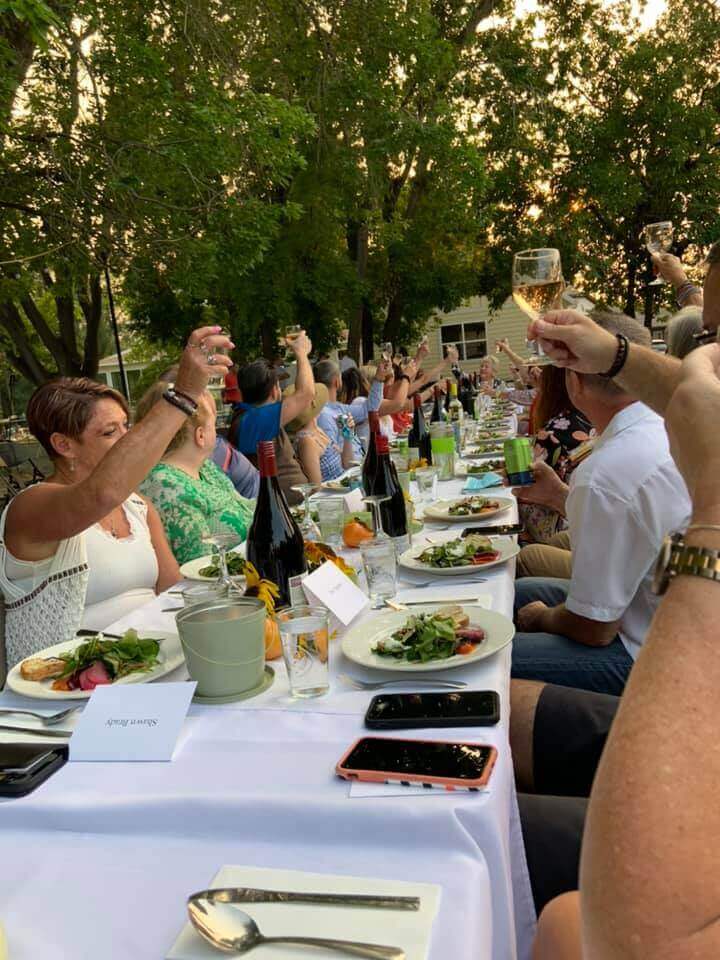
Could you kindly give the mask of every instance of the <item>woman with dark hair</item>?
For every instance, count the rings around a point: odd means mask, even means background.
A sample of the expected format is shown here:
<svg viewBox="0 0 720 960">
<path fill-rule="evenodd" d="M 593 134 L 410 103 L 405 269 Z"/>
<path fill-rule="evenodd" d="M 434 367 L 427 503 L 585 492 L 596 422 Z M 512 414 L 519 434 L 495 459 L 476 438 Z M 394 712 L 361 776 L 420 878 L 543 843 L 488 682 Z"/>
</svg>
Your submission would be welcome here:
<svg viewBox="0 0 720 960">
<path fill-rule="evenodd" d="M 543 425 L 536 431 L 534 453 L 534 459 L 547 462 L 563 481 L 567 482 L 574 468 L 580 461 L 570 457 L 573 450 L 594 437 L 594 430 L 586 417 L 571 404 L 565 384 L 565 374 L 563 370 L 552 365 L 544 365 L 541 371 L 539 386 L 533 412 L 534 423 Z M 520 519 L 525 524 L 527 542 L 546 543 L 564 527 L 563 519 L 558 513 L 544 506 L 519 502 Z"/>
<path fill-rule="evenodd" d="M 0 517 L 0 585 L 5 601 L 5 638 L 8 667 L 50 645 L 73 638 L 80 626 L 99 631 L 181 578 L 157 512 L 135 491 L 188 418 L 194 416 L 209 377 L 223 372 L 231 360 L 212 351 L 234 346 L 215 326 L 194 330 L 182 355 L 174 388 L 166 383 L 162 399 L 141 423 L 129 428 L 127 402 L 117 391 L 86 378 L 61 378 L 37 388 L 27 408 L 28 426 L 53 461 L 53 475 L 16 495 Z"/>
</svg>

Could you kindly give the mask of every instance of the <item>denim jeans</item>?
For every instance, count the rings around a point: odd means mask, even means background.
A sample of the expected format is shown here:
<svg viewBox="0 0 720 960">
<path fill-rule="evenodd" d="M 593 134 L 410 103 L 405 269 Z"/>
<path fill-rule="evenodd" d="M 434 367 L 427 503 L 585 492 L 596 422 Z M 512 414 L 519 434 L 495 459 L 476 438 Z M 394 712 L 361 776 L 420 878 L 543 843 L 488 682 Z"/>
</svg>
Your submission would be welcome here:
<svg viewBox="0 0 720 960">
<path fill-rule="evenodd" d="M 512 677 L 541 681 L 621 696 L 634 661 L 618 637 L 605 647 L 588 646 L 563 636 L 541 632 L 531 633 L 518 632 L 513 640 Z M 523 606 L 534 601 L 542 601 L 548 606 L 555 606 L 565 601 L 569 587 L 569 580 L 530 577 L 516 580 L 515 613 Z"/>
</svg>

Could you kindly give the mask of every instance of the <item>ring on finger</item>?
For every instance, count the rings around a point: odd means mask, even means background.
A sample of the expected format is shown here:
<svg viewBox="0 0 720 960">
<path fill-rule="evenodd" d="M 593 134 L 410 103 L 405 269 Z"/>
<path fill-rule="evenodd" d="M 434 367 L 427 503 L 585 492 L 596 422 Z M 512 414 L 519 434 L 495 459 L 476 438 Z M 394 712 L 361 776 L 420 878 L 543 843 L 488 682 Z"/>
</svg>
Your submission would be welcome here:
<svg viewBox="0 0 720 960">
<path fill-rule="evenodd" d="M 212 354 L 213 355 L 207 355 L 206 362 L 210 365 L 214 365 L 217 361 L 216 355 Z"/>
</svg>

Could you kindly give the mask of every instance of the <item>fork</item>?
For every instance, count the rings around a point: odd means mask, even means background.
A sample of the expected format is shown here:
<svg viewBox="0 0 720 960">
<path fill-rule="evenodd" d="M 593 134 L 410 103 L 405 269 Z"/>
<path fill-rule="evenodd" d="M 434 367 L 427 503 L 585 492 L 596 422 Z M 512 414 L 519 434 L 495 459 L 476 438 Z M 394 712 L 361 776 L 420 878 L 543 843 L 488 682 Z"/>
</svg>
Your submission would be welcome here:
<svg viewBox="0 0 720 960">
<path fill-rule="evenodd" d="M 375 690 L 390 686 L 399 685 L 406 685 L 436 687 L 452 689 L 462 689 L 467 687 L 467 683 L 460 681 L 448 681 L 429 679 L 419 679 L 407 677 L 402 679 L 382 681 L 367 681 L 358 679 L 343 673 L 338 675 L 338 679 L 357 690 Z"/>
<path fill-rule="evenodd" d="M 12 714 L 15 715 L 24 715 L 33 717 L 39 720 L 43 726 L 50 726 L 58 724 L 65 718 L 78 711 L 81 707 L 74 707 L 49 715 L 41 714 L 30 710 L 6 708 L 0 708 L 0 716 Z"/>
</svg>

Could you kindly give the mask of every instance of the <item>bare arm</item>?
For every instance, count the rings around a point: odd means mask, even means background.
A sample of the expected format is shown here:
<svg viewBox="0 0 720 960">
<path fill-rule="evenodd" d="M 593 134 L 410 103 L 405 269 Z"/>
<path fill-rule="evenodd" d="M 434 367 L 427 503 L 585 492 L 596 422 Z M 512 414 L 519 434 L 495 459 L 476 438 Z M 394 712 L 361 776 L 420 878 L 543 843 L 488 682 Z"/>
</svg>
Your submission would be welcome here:
<svg viewBox="0 0 720 960">
<path fill-rule="evenodd" d="M 568 368 L 587 373 L 602 373 L 610 369 L 616 357 L 618 345 L 615 335 L 601 328 L 589 317 L 576 311 L 549 311 L 544 317 L 531 325 L 529 333 L 532 338 L 538 339 L 545 352 L 552 358 L 556 366 Z M 679 381 L 680 360 L 631 343 L 625 365 L 614 381 L 626 392 L 662 415 Z"/>
<path fill-rule="evenodd" d="M 565 604 L 539 611 L 535 630 L 564 636 L 586 646 L 597 647 L 607 646 L 615 639 L 619 626 L 619 621 L 607 622 L 600 622 L 576 614 L 566 609 Z"/>
<path fill-rule="evenodd" d="M 280 424 L 284 426 L 309 407 L 314 397 L 315 381 L 309 359 L 309 355 L 312 349 L 312 343 L 303 331 L 293 340 L 288 341 L 288 344 L 295 354 L 297 365 L 297 372 L 295 384 L 295 392 L 283 399 L 281 411 Z"/>
<path fill-rule="evenodd" d="M 44 483 L 34 486 L 12 501 L 6 521 L 6 538 L 10 551 L 20 559 L 37 560 L 53 555 L 59 541 L 78 534 L 103 518 L 129 496 L 163 455 L 168 444 L 186 418 L 185 413 L 164 401 L 155 405 L 146 417 L 113 446 L 90 475 L 79 483 L 69 486 L 58 483 Z M 197 346 L 202 340 L 208 349 L 233 346 L 227 337 L 213 333 L 220 328 L 208 327 L 194 331 L 189 342 L 194 345 L 184 350 L 176 383 L 177 389 L 197 399 L 205 388 L 209 376 L 218 374 L 218 367 L 229 366 L 229 358 L 216 354 L 214 366 L 208 364 L 205 355 Z"/>
<path fill-rule="evenodd" d="M 378 411 L 380 416 L 390 414 L 397 413 L 403 410 L 407 401 L 409 385 L 407 379 L 401 379 L 390 387 L 391 396 L 383 400 Z"/>
<path fill-rule="evenodd" d="M 311 437 L 301 437 L 298 442 L 298 458 L 305 473 L 309 481 L 315 483 L 322 483 L 322 473 L 320 465 L 320 454 L 318 445 Z"/>
<path fill-rule="evenodd" d="M 651 625 L 646 643 L 631 674 L 595 780 L 585 835 L 581 873 L 584 960 L 714 960 L 720 955 L 720 861 L 716 840 L 720 833 L 720 805 L 716 802 L 720 775 L 720 751 L 717 747 L 717 700 L 720 683 L 717 619 L 720 583 L 684 575 L 673 580 Z M 683 362 L 680 383 L 666 411 L 666 422 L 672 453 L 693 499 L 693 523 L 720 524 L 720 444 L 717 431 L 702 426 L 720 419 L 720 345 L 714 344 L 691 353 Z M 705 529 L 687 534 L 686 543 L 720 549 L 720 531 Z"/>
<path fill-rule="evenodd" d="M 161 519 L 154 506 L 147 498 L 143 497 L 147 505 L 147 520 L 152 543 L 158 562 L 158 577 L 155 589 L 156 593 L 161 593 L 169 587 L 182 579 L 179 566 L 170 548 Z"/>
</svg>

